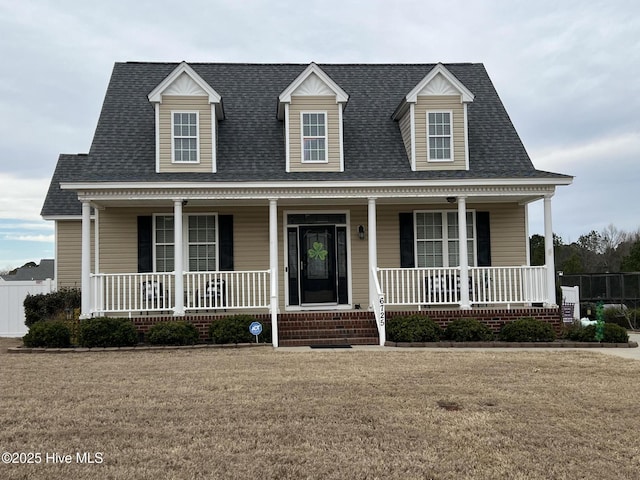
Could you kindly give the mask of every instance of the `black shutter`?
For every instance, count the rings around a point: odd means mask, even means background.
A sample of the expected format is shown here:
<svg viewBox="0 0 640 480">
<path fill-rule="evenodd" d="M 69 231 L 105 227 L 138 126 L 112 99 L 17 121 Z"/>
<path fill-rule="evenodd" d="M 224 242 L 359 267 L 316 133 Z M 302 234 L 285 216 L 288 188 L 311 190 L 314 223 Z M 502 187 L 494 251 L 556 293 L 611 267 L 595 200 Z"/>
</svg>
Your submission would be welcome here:
<svg viewBox="0 0 640 480">
<path fill-rule="evenodd" d="M 412 212 L 407 213 L 399 213 L 399 220 L 400 242 L 400 260 L 401 268 L 412 268 L 415 266 L 414 243 L 414 216 Z"/>
<path fill-rule="evenodd" d="M 490 212 L 476 212 L 477 251 L 477 265 L 480 267 L 491 266 L 491 249 L 490 226 Z"/>
<path fill-rule="evenodd" d="M 138 216 L 137 221 L 138 245 L 138 273 L 144 273 L 153 271 L 152 245 L 153 239 L 152 220 L 152 216 Z"/>
<path fill-rule="evenodd" d="M 233 215 L 218 215 L 219 239 L 219 270 L 224 271 L 233 271 L 234 269 L 233 232 Z"/>
</svg>

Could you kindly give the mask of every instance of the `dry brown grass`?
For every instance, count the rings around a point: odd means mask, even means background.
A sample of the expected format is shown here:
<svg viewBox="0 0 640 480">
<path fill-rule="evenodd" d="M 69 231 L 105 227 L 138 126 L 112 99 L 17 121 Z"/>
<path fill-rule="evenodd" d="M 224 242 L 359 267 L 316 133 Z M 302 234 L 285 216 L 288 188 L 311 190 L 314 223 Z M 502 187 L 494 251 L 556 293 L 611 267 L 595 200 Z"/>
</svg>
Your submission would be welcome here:
<svg viewBox="0 0 640 480">
<path fill-rule="evenodd" d="M 457 479 L 578 479 L 639 478 L 640 456 L 635 414 L 640 393 L 635 377 L 639 363 L 589 352 L 446 352 L 418 351 L 282 352 L 269 349 L 227 349 L 74 354 L 4 355 L 0 356 L 0 447 L 1 451 L 54 453 L 104 452 L 103 465 L 0 465 L 0 478 L 168 479 L 178 478 Z"/>
</svg>

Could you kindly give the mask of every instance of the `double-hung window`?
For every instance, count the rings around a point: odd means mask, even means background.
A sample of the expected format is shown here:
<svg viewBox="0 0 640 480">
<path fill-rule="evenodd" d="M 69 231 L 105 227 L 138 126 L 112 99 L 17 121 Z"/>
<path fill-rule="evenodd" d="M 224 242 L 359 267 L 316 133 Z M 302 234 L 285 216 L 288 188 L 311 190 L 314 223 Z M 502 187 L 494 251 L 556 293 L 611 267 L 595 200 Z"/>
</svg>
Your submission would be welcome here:
<svg viewBox="0 0 640 480">
<path fill-rule="evenodd" d="M 322 112 L 303 112 L 301 115 L 302 131 L 302 162 L 327 162 L 327 136 L 326 113 Z"/>
<path fill-rule="evenodd" d="M 213 214 L 195 214 L 186 216 L 184 224 L 186 232 L 180 233 L 185 239 L 185 258 L 188 271 L 217 271 L 217 217 Z M 170 215 L 156 215 L 155 220 L 154 232 L 155 272 L 172 272 L 175 268 L 175 230 L 174 217 Z"/>
<path fill-rule="evenodd" d="M 453 161 L 452 127 L 452 112 L 448 111 L 427 111 L 427 123 L 428 161 Z"/>
<path fill-rule="evenodd" d="M 217 270 L 217 257 L 216 252 L 217 248 L 216 215 L 192 215 L 188 217 L 188 233 L 187 237 L 188 249 L 188 265 L 189 271 L 213 271 Z"/>
<path fill-rule="evenodd" d="M 415 216 L 416 248 L 416 265 L 422 268 L 455 267 L 460 266 L 459 250 L 458 219 L 457 212 L 417 212 Z M 471 267 L 475 265 L 475 233 L 474 212 L 467 212 L 467 241 L 468 263 Z"/>
<path fill-rule="evenodd" d="M 199 163 L 199 158 L 198 117 L 198 112 L 172 112 L 172 145 L 173 161 L 176 163 Z"/>
<path fill-rule="evenodd" d="M 155 272 L 170 272 L 174 271 L 174 247 L 175 243 L 174 236 L 174 216 L 158 215 L 155 219 L 154 246 L 155 244 Z"/>
</svg>

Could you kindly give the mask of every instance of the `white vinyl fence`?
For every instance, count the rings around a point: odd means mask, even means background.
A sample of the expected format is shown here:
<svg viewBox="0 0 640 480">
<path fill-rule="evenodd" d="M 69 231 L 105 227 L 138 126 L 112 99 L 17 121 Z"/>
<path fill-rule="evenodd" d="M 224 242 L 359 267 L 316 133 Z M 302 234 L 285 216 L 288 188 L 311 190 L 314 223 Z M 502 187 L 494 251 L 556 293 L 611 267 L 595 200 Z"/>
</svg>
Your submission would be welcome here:
<svg viewBox="0 0 640 480">
<path fill-rule="evenodd" d="M 28 294 L 33 294 L 49 293 L 54 290 L 54 282 L 49 279 L 42 281 L 4 281 L 0 279 L 0 337 L 20 337 L 26 334 L 28 330 L 25 324 L 25 315 L 23 302 Z"/>
</svg>

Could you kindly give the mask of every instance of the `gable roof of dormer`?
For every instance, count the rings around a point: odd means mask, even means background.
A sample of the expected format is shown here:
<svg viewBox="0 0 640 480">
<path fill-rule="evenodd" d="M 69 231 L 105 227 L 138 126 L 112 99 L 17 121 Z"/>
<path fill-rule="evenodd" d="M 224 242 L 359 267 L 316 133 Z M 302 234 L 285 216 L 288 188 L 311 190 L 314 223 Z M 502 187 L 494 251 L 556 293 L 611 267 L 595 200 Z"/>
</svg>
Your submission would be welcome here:
<svg viewBox="0 0 640 480">
<path fill-rule="evenodd" d="M 222 104 L 222 97 L 199 75 L 184 60 L 159 84 L 148 95 L 149 101 L 153 103 L 162 103 L 162 99 L 163 95 L 200 96 L 207 96 L 210 103 L 215 105 L 216 116 L 218 120 L 224 119 L 224 112 Z"/>
<path fill-rule="evenodd" d="M 401 117 L 406 110 L 408 104 L 417 102 L 417 96 L 440 95 L 460 95 L 460 99 L 461 103 L 468 103 L 474 101 L 475 95 L 461 82 L 442 64 L 438 63 L 431 70 L 405 97 L 397 108 L 392 117 L 395 120 Z"/>
<path fill-rule="evenodd" d="M 279 96 L 278 101 L 278 119 L 284 118 L 284 104 L 291 102 L 291 97 L 295 95 L 336 95 L 336 103 L 347 103 L 349 95 L 316 64 L 312 62 L 307 67 Z"/>
</svg>

